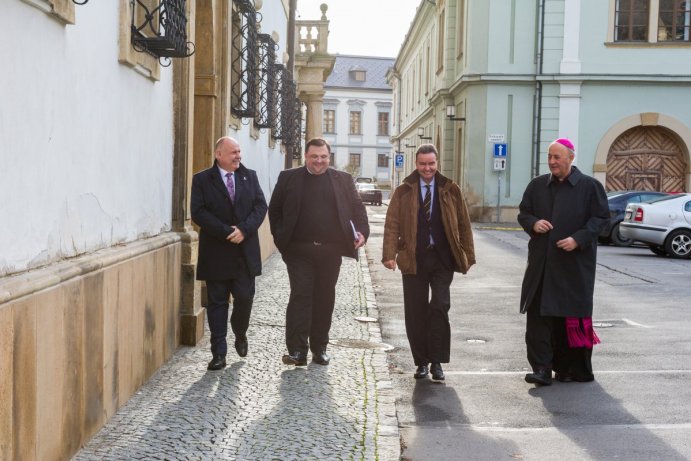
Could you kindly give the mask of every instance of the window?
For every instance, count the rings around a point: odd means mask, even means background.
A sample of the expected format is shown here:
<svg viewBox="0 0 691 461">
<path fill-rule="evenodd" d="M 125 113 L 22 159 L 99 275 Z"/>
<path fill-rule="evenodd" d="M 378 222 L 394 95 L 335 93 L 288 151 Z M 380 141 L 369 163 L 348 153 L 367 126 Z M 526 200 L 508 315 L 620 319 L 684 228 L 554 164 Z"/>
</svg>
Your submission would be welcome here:
<svg viewBox="0 0 691 461">
<path fill-rule="evenodd" d="M 366 79 L 366 72 L 364 71 L 355 71 L 351 74 L 353 75 L 353 79 L 357 81 L 365 81 Z"/>
<path fill-rule="evenodd" d="M 377 162 L 377 166 L 381 168 L 388 168 L 389 166 L 389 159 L 387 154 L 378 154 Z"/>
<path fill-rule="evenodd" d="M 350 129 L 349 133 L 357 135 L 361 134 L 361 111 L 350 111 Z"/>
<path fill-rule="evenodd" d="M 465 25 L 464 21 L 465 7 L 465 0 L 459 0 L 457 6 L 457 18 L 456 37 L 457 59 L 459 59 L 462 57 L 464 50 L 464 41 Z"/>
<path fill-rule="evenodd" d="M 615 14 L 615 41 L 648 41 L 649 5 L 649 0 L 617 0 Z"/>
<path fill-rule="evenodd" d="M 616 42 L 653 43 L 663 42 L 691 43 L 691 1 L 687 0 L 611 0 L 611 10 L 614 14 L 613 23 L 613 29 L 610 33 L 609 40 Z"/>
<path fill-rule="evenodd" d="M 380 136 L 389 136 L 389 112 L 378 112 L 378 130 L 377 134 Z"/>
<path fill-rule="evenodd" d="M 323 129 L 324 133 L 335 133 L 335 110 L 324 110 Z"/>
<path fill-rule="evenodd" d="M 349 153 L 349 165 L 354 168 L 359 168 L 360 166 L 361 154 L 355 154 L 351 153 L 350 155 Z"/>
<path fill-rule="evenodd" d="M 658 29 L 658 41 L 689 41 L 689 28 L 691 16 L 691 1 L 681 0 L 660 0 L 659 6 Z"/>
<path fill-rule="evenodd" d="M 445 36 L 444 30 L 445 16 L 445 10 L 442 10 L 439 15 L 437 29 L 438 27 L 438 33 L 437 56 L 437 74 L 443 69 L 444 62 Z"/>
<path fill-rule="evenodd" d="M 133 3 L 129 0 L 120 0 L 120 11 L 125 13 L 120 13 L 119 26 L 120 36 L 124 38 L 119 40 L 119 62 L 130 66 L 137 72 L 152 80 L 160 80 L 160 66 L 158 58 L 150 54 L 136 51 L 132 43 L 132 19 L 134 14 L 135 21 L 141 24 L 145 19 L 147 9 L 151 10 L 154 6 L 153 0 L 148 0 Z M 145 33 L 152 33 L 149 30 Z"/>
<path fill-rule="evenodd" d="M 332 152 L 330 154 L 330 166 L 335 167 L 335 154 L 336 153 Z"/>
</svg>

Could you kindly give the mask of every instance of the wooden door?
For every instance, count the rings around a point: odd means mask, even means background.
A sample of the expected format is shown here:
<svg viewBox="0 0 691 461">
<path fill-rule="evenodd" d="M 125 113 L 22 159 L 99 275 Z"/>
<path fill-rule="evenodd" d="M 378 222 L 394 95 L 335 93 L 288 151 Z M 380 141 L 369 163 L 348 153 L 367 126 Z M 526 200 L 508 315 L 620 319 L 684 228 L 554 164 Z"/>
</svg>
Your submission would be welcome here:
<svg viewBox="0 0 691 461">
<path fill-rule="evenodd" d="M 607 158 L 606 190 L 643 190 L 673 192 L 685 192 L 684 175 L 687 168 L 686 156 L 674 133 L 662 127 L 645 127 L 639 126 L 625 132 L 617 138 L 610 148 Z"/>
</svg>

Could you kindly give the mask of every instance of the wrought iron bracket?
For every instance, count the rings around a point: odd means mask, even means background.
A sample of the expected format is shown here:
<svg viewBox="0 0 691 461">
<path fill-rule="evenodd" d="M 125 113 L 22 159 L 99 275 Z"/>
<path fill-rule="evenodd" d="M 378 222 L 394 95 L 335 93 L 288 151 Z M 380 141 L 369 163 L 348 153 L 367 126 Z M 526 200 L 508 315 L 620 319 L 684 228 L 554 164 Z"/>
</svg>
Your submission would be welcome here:
<svg viewBox="0 0 691 461">
<path fill-rule="evenodd" d="M 154 0 L 155 7 L 151 7 L 141 0 L 131 0 L 132 21 L 131 26 L 131 39 L 133 47 L 136 51 L 148 53 L 158 58 L 162 66 L 166 67 L 171 64 L 171 58 L 183 58 L 191 56 L 195 51 L 193 43 L 187 40 L 186 0 Z"/>
</svg>

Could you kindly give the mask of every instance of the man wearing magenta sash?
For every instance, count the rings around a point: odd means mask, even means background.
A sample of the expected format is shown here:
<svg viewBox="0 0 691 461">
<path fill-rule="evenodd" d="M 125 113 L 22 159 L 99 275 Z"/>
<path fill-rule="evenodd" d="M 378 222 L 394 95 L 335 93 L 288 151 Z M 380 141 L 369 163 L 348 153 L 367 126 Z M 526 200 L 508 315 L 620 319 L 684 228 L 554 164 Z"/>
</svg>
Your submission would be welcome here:
<svg viewBox="0 0 691 461">
<path fill-rule="evenodd" d="M 576 149 L 570 139 L 560 138 L 550 144 L 547 157 L 550 173 L 535 178 L 528 184 L 519 207 L 518 222 L 530 236 L 528 260 L 523 282 L 520 305 L 521 312 L 527 314 L 526 333 L 527 357 L 533 371 L 525 376 L 526 382 L 542 385 L 552 385 L 552 371 L 559 382 L 588 382 L 594 379 L 591 362 L 592 347 L 599 342 L 592 325 L 593 299 L 598 235 L 609 219 L 609 210 L 605 190 L 599 181 L 582 173 L 573 163 Z"/>
</svg>

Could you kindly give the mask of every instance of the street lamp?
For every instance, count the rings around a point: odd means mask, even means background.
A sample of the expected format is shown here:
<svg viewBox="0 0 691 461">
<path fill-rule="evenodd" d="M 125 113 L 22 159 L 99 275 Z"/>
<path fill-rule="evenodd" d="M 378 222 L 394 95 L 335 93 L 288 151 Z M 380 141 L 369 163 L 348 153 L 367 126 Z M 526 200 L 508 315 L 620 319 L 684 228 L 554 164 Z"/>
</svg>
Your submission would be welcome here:
<svg viewBox="0 0 691 461">
<path fill-rule="evenodd" d="M 431 137 L 426 137 L 424 136 L 425 132 L 425 129 L 422 127 L 418 127 L 417 132 L 418 137 L 422 140 L 430 140 L 433 138 Z"/>
<path fill-rule="evenodd" d="M 454 121 L 465 121 L 465 117 L 458 117 L 460 118 L 455 117 L 455 106 L 453 105 L 447 105 L 446 108 L 446 115 L 449 120 Z"/>
</svg>

